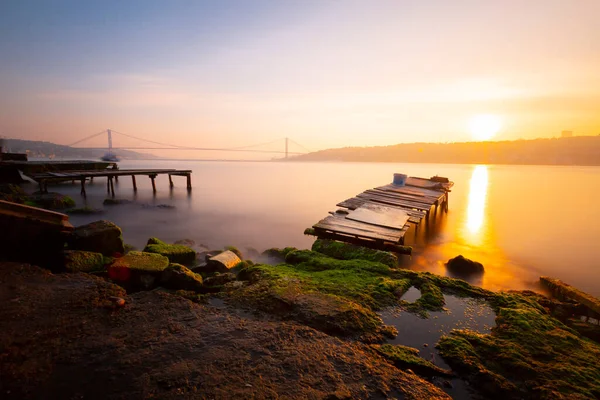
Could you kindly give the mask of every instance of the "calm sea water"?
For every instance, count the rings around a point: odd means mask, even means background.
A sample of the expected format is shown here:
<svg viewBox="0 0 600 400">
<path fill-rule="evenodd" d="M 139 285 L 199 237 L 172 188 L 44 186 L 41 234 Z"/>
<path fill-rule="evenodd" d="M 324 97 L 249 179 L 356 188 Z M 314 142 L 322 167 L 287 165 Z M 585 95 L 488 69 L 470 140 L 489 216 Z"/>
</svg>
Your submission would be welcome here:
<svg viewBox="0 0 600 400">
<path fill-rule="evenodd" d="M 141 249 L 150 235 L 170 242 L 186 238 L 213 249 L 233 244 L 241 249 L 252 247 L 261 251 L 265 248 L 291 246 L 308 249 L 315 238 L 303 235 L 303 231 L 337 208 L 335 204 L 370 188 L 391 182 L 394 171 L 422 177 L 445 175 L 455 182 L 448 214 L 438 215 L 437 223 L 419 237 L 409 234 L 407 243 L 415 246 L 414 257 L 405 259 L 403 264 L 416 270 L 446 274 L 444 263 L 450 258 L 460 254 L 483 263 L 486 269 L 483 276 L 471 279 L 472 283 L 491 289 L 535 288 L 540 275 L 548 275 L 558 278 L 600 297 L 600 208 L 597 203 L 600 192 L 600 167 L 513 166 L 489 166 L 422 164 L 233 162 L 167 161 L 126 161 L 119 164 L 121 168 L 172 168 L 193 170 L 193 191 L 188 195 L 184 177 L 174 177 L 175 188 L 170 191 L 167 177 L 159 176 L 156 181 L 158 193 L 153 197 L 149 178 L 137 177 L 139 191 L 134 195 L 130 178 L 122 178 L 115 189 L 117 198 L 133 200 L 132 204 L 107 207 L 103 216 L 70 216 L 75 226 L 101 218 L 112 220 L 123 228 L 125 241 Z M 79 195 L 79 186 L 66 183 L 52 189 L 72 196 L 78 204 L 102 208 L 102 201 L 107 197 L 105 179 L 99 179 L 89 186 L 87 201 Z M 151 207 L 159 204 L 174 205 L 174 210 Z"/>
</svg>

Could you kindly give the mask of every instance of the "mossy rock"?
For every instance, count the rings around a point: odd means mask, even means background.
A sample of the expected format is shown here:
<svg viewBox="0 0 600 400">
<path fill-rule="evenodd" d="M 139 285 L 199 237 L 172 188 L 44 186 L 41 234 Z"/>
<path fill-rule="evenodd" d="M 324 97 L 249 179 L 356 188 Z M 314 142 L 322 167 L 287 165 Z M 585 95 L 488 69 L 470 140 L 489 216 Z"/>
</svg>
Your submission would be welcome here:
<svg viewBox="0 0 600 400">
<path fill-rule="evenodd" d="M 66 271 L 71 272 L 86 272 L 86 273 L 103 271 L 106 270 L 104 257 L 101 253 L 73 250 L 67 250 L 63 252 L 64 266 Z"/>
<path fill-rule="evenodd" d="M 470 383 L 489 398 L 504 398 L 508 399 L 527 398 L 569 399 L 574 398 L 600 398 L 600 345 L 582 336 L 552 316 L 536 301 L 536 297 L 513 293 L 496 293 L 489 301 L 497 314 L 496 325 L 491 334 L 481 334 L 466 330 L 455 330 L 440 339 L 438 347 L 443 358 L 454 370 L 466 376 Z"/>
<path fill-rule="evenodd" d="M 28 197 L 24 190 L 18 185 L 12 184 L 0 184 L 0 200 L 8 201 L 22 204 L 26 202 Z"/>
<path fill-rule="evenodd" d="M 193 272 L 184 266 L 179 264 L 171 264 L 161 272 L 160 282 L 161 286 L 173 290 L 193 291 L 197 292 L 203 290 L 203 281 L 202 276 Z"/>
<path fill-rule="evenodd" d="M 100 220 L 81 226 L 76 227 L 68 239 L 69 249 L 97 252 L 101 253 L 106 256 L 122 255 L 124 252 L 124 246 L 121 229 L 112 222 L 104 220 Z"/>
<path fill-rule="evenodd" d="M 358 259 L 370 261 L 379 262 L 393 268 L 397 267 L 398 263 L 398 257 L 389 252 L 371 249 L 351 244 L 323 239 L 317 239 L 312 246 L 312 250 L 337 259 L 346 260 Z"/>
<path fill-rule="evenodd" d="M 122 257 L 115 260 L 108 269 L 108 274 L 109 278 L 116 282 L 121 284 L 128 288 L 139 289 L 149 289 L 155 286 L 162 273 L 169 265 L 169 259 L 159 254 L 145 252 L 131 251 Z"/>
<path fill-rule="evenodd" d="M 224 249 L 226 251 L 230 251 L 237 255 L 242 261 L 244 258 L 242 253 L 237 247 L 233 246 L 225 246 Z"/>
<path fill-rule="evenodd" d="M 282 249 L 278 248 L 271 248 L 266 250 L 261 253 L 260 257 L 259 257 L 261 261 L 271 263 L 279 263 L 284 261 L 287 254 L 293 251 L 298 250 L 294 247 L 286 247 Z"/>
<path fill-rule="evenodd" d="M 35 206 L 51 210 L 62 210 L 75 207 L 76 203 L 71 197 L 57 193 L 51 193 L 37 194 L 29 196 L 26 201 L 33 203 Z"/>
<path fill-rule="evenodd" d="M 146 246 L 143 251 L 146 252 L 159 254 L 167 257 L 170 262 L 179 264 L 190 265 L 194 263 L 196 258 L 196 252 L 192 249 L 186 246 L 177 244 L 168 244 L 156 238 L 150 238 L 148 241 Z"/>
<path fill-rule="evenodd" d="M 251 307 L 285 319 L 291 319 L 329 334 L 350 337 L 360 337 L 367 334 L 372 335 L 379 333 L 382 338 L 384 325 L 377 314 L 367 308 L 338 296 L 323 293 L 306 291 L 299 283 L 291 281 L 281 286 L 267 281 L 263 281 L 252 285 L 244 287 L 229 294 L 232 301 L 244 307 Z"/>
<path fill-rule="evenodd" d="M 397 367 L 404 370 L 409 369 L 422 376 L 427 377 L 439 376 L 448 377 L 452 377 L 453 376 L 452 372 L 441 368 L 419 356 L 419 350 L 415 348 L 400 345 L 384 344 L 382 345 L 371 345 L 375 350 L 393 363 Z"/>
</svg>

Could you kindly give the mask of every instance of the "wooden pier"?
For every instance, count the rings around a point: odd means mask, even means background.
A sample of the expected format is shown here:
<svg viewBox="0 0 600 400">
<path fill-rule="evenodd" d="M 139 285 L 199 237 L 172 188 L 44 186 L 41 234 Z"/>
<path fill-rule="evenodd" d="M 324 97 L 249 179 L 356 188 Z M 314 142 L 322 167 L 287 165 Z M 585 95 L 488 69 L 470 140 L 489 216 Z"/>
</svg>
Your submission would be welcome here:
<svg viewBox="0 0 600 400">
<path fill-rule="evenodd" d="M 192 170 L 160 169 L 118 169 L 114 168 L 99 170 L 90 170 L 51 172 L 29 173 L 27 175 L 39 184 L 40 192 L 44 193 L 48 193 L 48 183 L 54 183 L 67 181 L 80 182 L 81 186 L 81 195 L 86 196 L 85 184 L 88 179 L 91 181 L 95 178 L 107 177 L 107 192 L 115 197 L 114 186 L 114 181 L 118 181 L 119 177 L 131 176 L 134 191 L 137 191 L 137 187 L 136 176 L 148 176 L 151 180 L 154 194 L 157 191 L 155 182 L 155 178 L 159 175 L 168 175 L 170 188 L 174 187 L 172 176 L 182 176 L 186 177 L 186 185 L 188 190 L 192 190 L 191 179 Z"/>
<path fill-rule="evenodd" d="M 404 254 L 410 254 L 410 248 L 404 246 L 404 236 L 412 225 L 416 230 L 423 221 L 428 221 L 431 214 L 436 212 L 441 207 L 443 211 L 448 212 L 449 193 L 454 183 L 445 178 L 433 177 L 429 179 L 413 177 L 408 177 L 404 185 L 389 184 L 364 191 L 355 197 L 343 201 L 337 204 L 340 209 L 320 221 L 304 232 L 325 239 L 337 240 L 377 249 L 392 251 Z"/>
</svg>

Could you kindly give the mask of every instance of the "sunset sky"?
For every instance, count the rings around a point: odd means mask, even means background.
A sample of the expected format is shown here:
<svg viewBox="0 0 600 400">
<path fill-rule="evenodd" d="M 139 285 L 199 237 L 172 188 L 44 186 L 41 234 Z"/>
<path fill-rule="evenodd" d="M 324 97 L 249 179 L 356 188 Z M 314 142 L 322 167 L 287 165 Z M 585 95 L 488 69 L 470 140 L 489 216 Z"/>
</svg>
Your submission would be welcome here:
<svg viewBox="0 0 600 400">
<path fill-rule="evenodd" d="M 478 114 L 494 114 L 502 124 L 495 140 L 557 136 L 565 129 L 581 135 L 600 135 L 600 0 L 519 0 L 487 1 L 409 0 L 185 1 L 51 1 L 3 0 L 0 4 L 0 136 L 68 143 L 108 128 L 157 141 L 203 147 L 230 147 L 270 141 L 287 136 L 313 150 L 332 147 L 382 145 L 419 141 L 444 142 L 472 140 L 469 123 Z M 120 137 L 118 145 L 142 144 Z M 88 145 L 105 144 L 99 137 Z"/>
</svg>

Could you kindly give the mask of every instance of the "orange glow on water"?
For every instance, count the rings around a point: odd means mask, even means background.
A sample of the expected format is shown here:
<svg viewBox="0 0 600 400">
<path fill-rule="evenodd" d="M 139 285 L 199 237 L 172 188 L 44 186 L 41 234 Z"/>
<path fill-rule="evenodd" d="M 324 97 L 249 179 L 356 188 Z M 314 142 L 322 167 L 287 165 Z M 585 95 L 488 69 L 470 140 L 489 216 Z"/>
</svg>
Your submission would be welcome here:
<svg viewBox="0 0 600 400">
<path fill-rule="evenodd" d="M 485 216 L 486 202 L 488 183 L 488 173 L 487 166 L 480 165 L 475 167 L 471 176 L 467 210 L 466 228 L 468 235 L 468 239 L 474 244 L 480 244 L 482 241 L 482 235 L 481 231 L 485 221 Z"/>
</svg>

